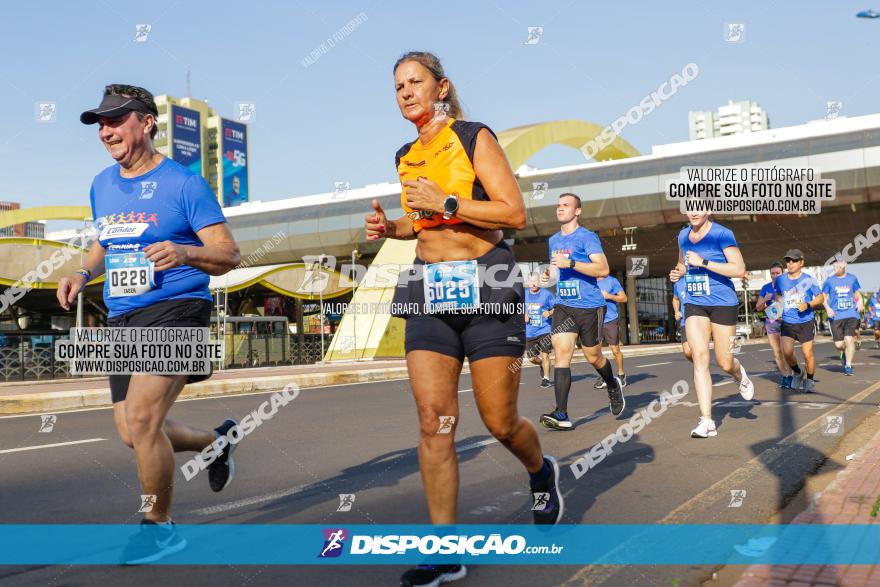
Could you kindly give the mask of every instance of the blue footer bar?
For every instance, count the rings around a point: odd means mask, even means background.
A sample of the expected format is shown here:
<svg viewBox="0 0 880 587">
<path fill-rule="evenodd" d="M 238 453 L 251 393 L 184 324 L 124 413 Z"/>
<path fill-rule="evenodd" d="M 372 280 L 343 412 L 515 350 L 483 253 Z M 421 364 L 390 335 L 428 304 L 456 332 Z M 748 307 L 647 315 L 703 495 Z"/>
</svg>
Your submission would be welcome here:
<svg viewBox="0 0 880 587">
<path fill-rule="evenodd" d="M 446 526 L 414 525 L 176 525 L 177 538 L 169 542 L 166 529 L 154 526 L 116 525 L 15 525 L 0 525 L 0 565 L 113 565 L 134 559 L 152 559 L 155 552 L 174 546 L 154 563 L 175 565 L 266 564 L 291 565 L 461 563 L 476 564 L 611 565 L 820 564 L 880 564 L 880 524 L 852 525 L 563 525 L 543 528 L 530 525 L 468 525 Z"/>
</svg>

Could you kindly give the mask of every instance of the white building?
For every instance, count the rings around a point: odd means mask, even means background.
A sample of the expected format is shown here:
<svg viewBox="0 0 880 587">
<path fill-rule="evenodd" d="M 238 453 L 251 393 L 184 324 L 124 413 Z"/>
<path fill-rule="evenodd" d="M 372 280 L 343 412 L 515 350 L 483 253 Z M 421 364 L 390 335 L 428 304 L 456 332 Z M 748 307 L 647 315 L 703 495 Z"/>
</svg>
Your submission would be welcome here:
<svg viewBox="0 0 880 587">
<path fill-rule="evenodd" d="M 720 106 L 717 112 L 707 111 L 689 112 L 689 140 L 696 140 L 715 137 L 737 135 L 766 130 L 770 129 L 768 114 L 755 102 L 747 100 L 737 102 L 729 101 L 727 105 Z"/>
</svg>

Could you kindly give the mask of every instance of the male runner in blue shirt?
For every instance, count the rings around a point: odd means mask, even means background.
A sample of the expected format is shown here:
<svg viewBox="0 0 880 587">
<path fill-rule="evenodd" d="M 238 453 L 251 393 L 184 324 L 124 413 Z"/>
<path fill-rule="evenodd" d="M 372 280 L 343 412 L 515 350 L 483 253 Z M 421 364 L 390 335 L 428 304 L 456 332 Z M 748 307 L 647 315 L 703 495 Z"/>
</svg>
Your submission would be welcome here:
<svg viewBox="0 0 880 587">
<path fill-rule="evenodd" d="M 788 272 L 776 278 L 775 287 L 777 299 L 782 301 L 783 307 L 781 337 L 784 357 L 790 370 L 784 374 L 781 387 L 785 389 L 800 389 L 806 392 L 815 392 L 815 386 L 813 378 L 815 370 L 815 360 L 813 350 L 813 343 L 815 335 L 814 310 L 822 306 L 824 298 L 814 278 L 802 271 L 804 264 L 804 254 L 798 249 L 790 249 L 783 258 Z M 805 373 L 799 368 L 795 354 L 795 342 L 800 342 L 805 361 Z"/>
<path fill-rule="evenodd" d="M 846 261 L 841 259 L 834 263 L 835 274 L 827 278 L 821 290 L 825 297 L 823 304 L 831 323 L 831 331 L 835 347 L 841 352 L 844 374 L 850 377 L 853 373 L 853 362 L 855 351 L 855 335 L 860 326 L 860 313 L 862 309 L 862 303 L 861 296 L 857 295 L 861 288 L 858 278 L 846 271 L 847 265 Z"/>
<path fill-rule="evenodd" d="M 529 276 L 529 288 L 525 291 L 526 354 L 532 364 L 541 365 L 541 388 L 547 388 L 551 387 L 550 372 L 550 353 L 552 349 L 550 317 L 553 313 L 554 297 L 548 290 L 539 287 L 539 277 L 536 273 Z"/>
<path fill-rule="evenodd" d="M 598 236 L 579 225 L 582 210 L 580 197 L 570 192 L 560 195 L 556 211 L 561 229 L 549 239 L 550 258 L 554 271 L 558 276 L 553 318 L 552 340 L 555 357 L 555 387 L 556 405 L 553 411 L 542 415 L 540 421 L 546 427 L 559 430 L 569 430 L 573 427 L 567 412 L 571 381 L 570 363 L 574 351 L 576 339 L 580 336 L 584 356 L 597 371 L 607 386 L 610 412 L 617 417 L 624 411 L 625 403 L 620 380 L 614 376 L 610 364 L 601 353 L 601 334 L 606 303 L 596 280 L 609 274 L 608 263 Z M 543 276 L 546 281 L 551 277 L 549 268 Z"/>
<path fill-rule="evenodd" d="M 158 113 L 153 95 L 141 87 L 115 84 L 106 87 L 100 107 L 81 114 L 83 124 L 98 124 L 98 138 L 116 163 L 95 176 L 90 197 L 94 221 L 101 232 L 76 274 L 60 279 L 56 297 L 63 308 L 68 311 L 87 282 L 107 272 L 104 289 L 109 327 L 208 327 L 213 299 L 208 289 L 209 275 L 223 275 L 239 263 L 240 255 L 219 204 L 204 179 L 159 153 L 153 144 Z M 110 374 L 115 426 L 123 442 L 134 449 L 143 494 L 157 496 L 152 510 L 145 513 L 140 533 L 134 537 L 123 555 L 123 562 L 133 564 L 156 561 L 187 546 L 175 531 L 170 515 L 176 451 L 201 451 L 238 425 L 235 420 L 228 419 L 212 432 L 191 427 L 166 417 L 185 383 L 207 379 L 205 375 Z M 231 453 L 236 444 L 229 442 L 209 468 L 209 483 L 214 491 L 225 489 L 235 473 Z"/>
</svg>

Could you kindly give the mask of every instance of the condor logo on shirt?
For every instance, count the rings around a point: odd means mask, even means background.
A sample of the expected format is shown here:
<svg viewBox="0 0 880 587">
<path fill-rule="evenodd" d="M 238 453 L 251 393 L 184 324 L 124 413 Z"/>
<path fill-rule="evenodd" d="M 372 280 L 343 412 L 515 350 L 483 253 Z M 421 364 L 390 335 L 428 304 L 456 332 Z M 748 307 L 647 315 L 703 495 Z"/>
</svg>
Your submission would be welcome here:
<svg viewBox="0 0 880 587">
<path fill-rule="evenodd" d="M 127 223 L 125 224 L 116 224 L 106 225 L 102 230 L 98 240 L 107 240 L 117 238 L 133 238 L 140 237 L 150 225 L 147 223 Z"/>
<path fill-rule="evenodd" d="M 417 162 L 412 162 L 405 160 L 403 162 L 406 166 L 411 167 L 416 167 L 418 168 L 423 167 L 426 165 L 426 161 L 424 160 Z"/>
</svg>

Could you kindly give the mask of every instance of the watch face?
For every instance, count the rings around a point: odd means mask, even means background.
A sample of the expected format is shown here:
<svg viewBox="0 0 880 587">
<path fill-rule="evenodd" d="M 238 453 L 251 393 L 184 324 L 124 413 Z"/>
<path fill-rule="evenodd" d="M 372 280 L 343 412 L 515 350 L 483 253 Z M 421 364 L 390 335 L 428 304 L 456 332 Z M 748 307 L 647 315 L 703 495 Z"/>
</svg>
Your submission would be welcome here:
<svg viewBox="0 0 880 587">
<path fill-rule="evenodd" d="M 444 202 L 444 208 L 446 212 L 451 213 L 455 212 L 458 207 L 458 203 L 457 199 L 452 197 L 448 197 Z"/>
</svg>

